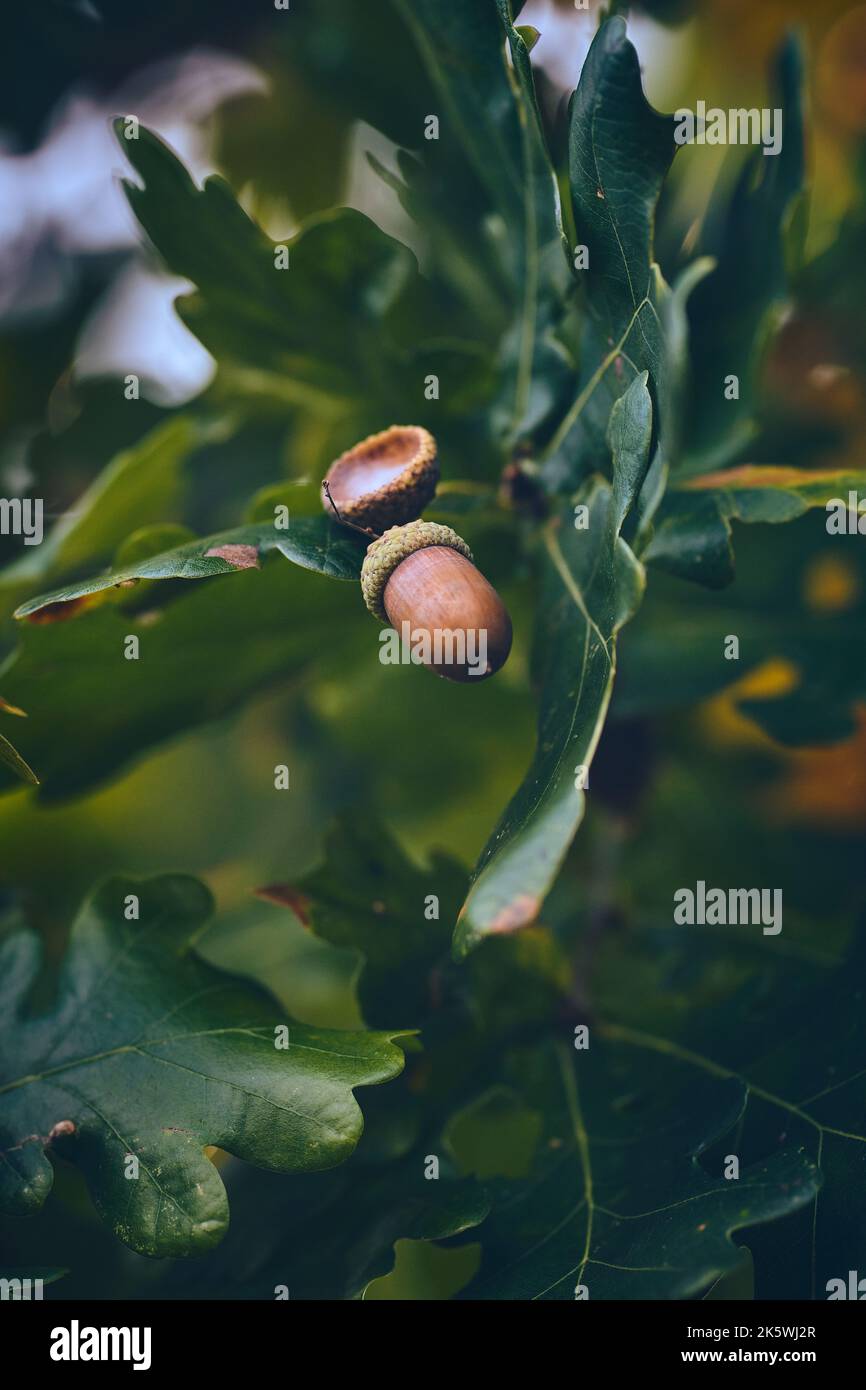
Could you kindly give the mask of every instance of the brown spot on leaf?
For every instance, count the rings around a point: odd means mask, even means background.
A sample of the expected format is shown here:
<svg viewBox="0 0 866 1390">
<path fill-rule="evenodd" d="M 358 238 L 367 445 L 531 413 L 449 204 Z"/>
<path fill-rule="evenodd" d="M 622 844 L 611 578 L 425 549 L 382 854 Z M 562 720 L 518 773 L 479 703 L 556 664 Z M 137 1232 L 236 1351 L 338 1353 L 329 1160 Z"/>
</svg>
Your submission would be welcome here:
<svg viewBox="0 0 866 1390">
<path fill-rule="evenodd" d="M 221 558 L 236 569 L 260 568 L 259 554 L 255 546 L 243 544 L 227 544 L 214 547 L 205 552 L 205 558 L 216 557 Z"/>
<path fill-rule="evenodd" d="M 213 1145 L 206 1145 L 203 1151 L 205 1156 L 218 1168 L 224 1165 L 232 1157 L 229 1153 L 217 1146 Z"/>
<path fill-rule="evenodd" d="M 539 899 L 529 894 L 521 894 L 498 913 L 491 923 L 489 929 L 492 933 L 507 933 L 528 925 L 534 921 L 539 913 L 541 904 Z"/>
<path fill-rule="evenodd" d="M 54 1124 L 48 1136 L 49 1143 L 57 1138 L 71 1135 L 76 1132 L 76 1126 L 74 1122 L 70 1120 L 63 1120 Z"/>
<path fill-rule="evenodd" d="M 261 899 L 291 909 L 304 927 L 310 927 L 310 915 L 311 899 L 289 884 L 271 884 L 255 890 L 255 896 Z"/>
<path fill-rule="evenodd" d="M 0 696 L 0 711 L 8 714 L 27 718 L 26 711 L 18 707 L 11 704 Z"/>
<path fill-rule="evenodd" d="M 58 601 L 47 604 L 27 616 L 26 621 L 35 625 L 44 625 L 59 621 L 65 621 L 74 617 L 84 609 L 99 601 L 102 595 L 84 595 L 65 601 Z"/>
<path fill-rule="evenodd" d="M 604 200 L 605 196 L 601 188 L 598 188 L 596 194 L 597 198 Z"/>
</svg>

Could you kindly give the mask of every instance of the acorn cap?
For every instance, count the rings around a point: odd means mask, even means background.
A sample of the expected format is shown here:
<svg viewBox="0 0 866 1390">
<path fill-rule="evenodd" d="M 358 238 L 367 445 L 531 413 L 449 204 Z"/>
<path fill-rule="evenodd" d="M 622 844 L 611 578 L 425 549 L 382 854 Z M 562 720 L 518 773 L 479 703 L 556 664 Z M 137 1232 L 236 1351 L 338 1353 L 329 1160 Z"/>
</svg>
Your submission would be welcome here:
<svg viewBox="0 0 866 1390">
<path fill-rule="evenodd" d="M 417 518 L 434 495 L 439 476 L 436 441 L 424 427 L 393 425 L 388 429 L 368 437 L 348 450 L 332 463 L 325 478 L 334 505 L 342 518 L 356 526 L 382 531 L 388 527 L 402 524 Z M 332 510 L 323 485 L 322 500 L 326 511 Z"/>
<path fill-rule="evenodd" d="M 471 562 L 473 556 L 468 546 L 457 533 L 447 526 L 432 522 L 417 520 L 406 525 L 392 527 L 369 546 L 362 567 L 360 580 L 363 597 L 369 611 L 384 624 L 389 621 L 384 604 L 384 592 L 391 575 L 400 563 L 415 551 L 425 548 L 443 546 L 453 548 Z"/>
</svg>

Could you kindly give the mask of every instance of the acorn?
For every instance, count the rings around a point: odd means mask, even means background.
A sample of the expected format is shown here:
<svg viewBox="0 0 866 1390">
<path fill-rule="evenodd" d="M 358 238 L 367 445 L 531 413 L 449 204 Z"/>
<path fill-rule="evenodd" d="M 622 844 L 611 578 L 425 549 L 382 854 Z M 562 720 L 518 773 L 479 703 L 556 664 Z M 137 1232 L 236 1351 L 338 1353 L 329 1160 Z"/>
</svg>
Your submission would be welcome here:
<svg viewBox="0 0 866 1390">
<path fill-rule="evenodd" d="M 333 462 L 322 484 L 322 500 L 326 510 L 334 510 L 341 521 L 360 529 L 380 533 L 387 527 L 403 524 L 418 517 L 434 495 L 439 476 L 436 441 L 424 427 L 395 425 L 361 441 Z"/>
<path fill-rule="evenodd" d="M 449 526 L 420 520 L 391 528 L 369 546 L 361 571 L 361 588 L 367 608 L 380 622 L 389 624 L 420 661 L 442 676 L 461 683 L 490 677 L 503 666 L 510 651 L 512 639 L 511 619 L 497 592 L 474 566 L 468 545 Z"/>
</svg>

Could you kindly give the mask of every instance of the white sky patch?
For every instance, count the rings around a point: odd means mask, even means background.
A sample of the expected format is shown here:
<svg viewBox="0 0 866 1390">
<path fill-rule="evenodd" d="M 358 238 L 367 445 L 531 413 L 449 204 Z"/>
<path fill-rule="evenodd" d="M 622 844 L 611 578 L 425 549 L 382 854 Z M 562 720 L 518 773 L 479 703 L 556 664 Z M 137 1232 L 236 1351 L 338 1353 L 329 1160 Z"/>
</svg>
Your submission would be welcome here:
<svg viewBox="0 0 866 1390">
<path fill-rule="evenodd" d="M 364 122 L 359 121 L 353 127 L 348 153 L 345 192 L 344 196 L 346 205 L 364 213 L 389 235 L 402 242 L 418 254 L 421 237 L 419 229 L 403 208 L 397 195 L 373 169 L 366 156 L 369 150 L 388 170 L 398 174 L 397 154 L 399 147 L 380 132 Z M 419 143 L 423 143 L 423 135 L 419 130 Z"/>
<path fill-rule="evenodd" d="M 79 340 L 74 369 L 75 379 L 135 374 L 141 382 L 141 395 L 165 407 L 178 406 L 198 395 L 211 381 L 217 368 L 213 358 L 182 322 L 173 307 L 176 297 L 192 287 L 185 281 L 156 272 L 134 260 L 112 283 L 84 327 Z"/>
</svg>

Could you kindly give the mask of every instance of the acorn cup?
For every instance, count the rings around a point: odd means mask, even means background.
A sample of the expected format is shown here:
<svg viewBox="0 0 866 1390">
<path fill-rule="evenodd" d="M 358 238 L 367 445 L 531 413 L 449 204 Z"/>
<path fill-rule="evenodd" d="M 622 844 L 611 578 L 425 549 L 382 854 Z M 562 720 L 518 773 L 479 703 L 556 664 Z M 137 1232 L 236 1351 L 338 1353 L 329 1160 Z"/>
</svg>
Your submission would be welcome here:
<svg viewBox="0 0 866 1390">
<path fill-rule="evenodd" d="M 432 435 L 424 427 L 395 425 L 358 443 L 333 462 L 322 484 L 322 500 L 326 510 L 333 509 L 341 521 L 362 530 L 379 534 L 387 528 L 416 519 L 435 494 L 439 473 L 436 444 Z"/>
<path fill-rule="evenodd" d="M 511 620 L 497 592 L 474 566 L 468 546 L 450 527 L 419 520 L 392 528 L 369 546 L 361 571 L 361 588 L 368 610 L 382 622 L 390 624 L 411 649 L 421 653 L 422 662 L 444 678 L 459 682 L 479 681 L 496 673 L 506 661 L 512 644 Z"/>
</svg>

